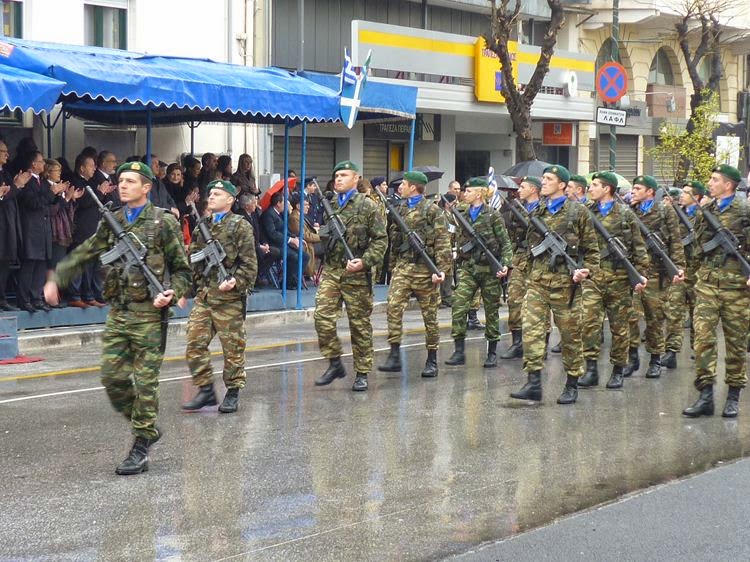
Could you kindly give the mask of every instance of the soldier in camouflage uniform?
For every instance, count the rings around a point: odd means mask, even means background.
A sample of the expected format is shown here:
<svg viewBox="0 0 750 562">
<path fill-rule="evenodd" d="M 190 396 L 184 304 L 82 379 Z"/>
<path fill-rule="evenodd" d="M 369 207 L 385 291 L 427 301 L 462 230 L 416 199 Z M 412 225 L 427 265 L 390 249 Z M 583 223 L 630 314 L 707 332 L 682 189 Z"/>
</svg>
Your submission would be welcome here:
<svg viewBox="0 0 750 562">
<path fill-rule="evenodd" d="M 368 387 L 367 377 L 372 368 L 373 356 L 372 328 L 370 319 L 373 303 L 371 268 L 382 262 L 387 245 L 387 233 L 380 211 L 375 203 L 365 195 L 357 192 L 357 185 L 360 177 L 359 168 L 355 163 L 347 160 L 339 163 L 334 169 L 334 191 L 336 195 L 331 203 L 334 214 L 340 218 L 346 230 L 345 238 L 355 257 L 352 261 L 347 259 L 343 245 L 324 227 L 320 234 L 327 242 L 326 263 L 316 297 L 314 320 L 321 352 L 330 362 L 328 369 L 315 382 L 316 386 L 328 385 L 336 379 L 346 377 L 346 372 L 341 361 L 342 347 L 336 332 L 336 322 L 341 312 L 341 305 L 345 304 L 349 321 L 356 378 L 352 390 L 365 391 Z"/>
<path fill-rule="evenodd" d="M 568 255 L 582 265 L 571 274 L 566 263 L 550 263 L 549 251 L 534 257 L 532 249 L 544 241 L 544 236 L 530 225 L 527 236 L 528 258 L 528 281 L 523 322 L 525 368 L 528 373 L 528 382 L 518 391 L 511 393 L 512 398 L 540 401 L 542 397 L 541 372 L 546 344 L 546 324 L 551 313 L 560 332 L 562 343 L 562 360 L 567 377 L 565 387 L 557 402 L 561 404 L 571 404 L 577 400 L 577 382 L 583 371 L 580 317 L 580 299 L 574 299 L 572 292 L 586 278 L 597 278 L 600 257 L 596 233 L 590 221 L 589 215 L 580 203 L 569 200 L 565 195 L 565 189 L 571 175 L 564 166 L 556 165 L 546 168 L 543 175 L 541 195 L 546 198 L 546 204 L 539 206 L 531 215 L 543 221 L 549 230 L 557 232 L 566 243 Z"/>
<path fill-rule="evenodd" d="M 750 318 L 750 280 L 742 270 L 737 259 L 719 246 L 707 251 L 703 247 L 712 240 L 717 233 L 707 224 L 704 214 L 698 213 L 696 221 L 700 265 L 696 275 L 697 279 L 695 288 L 696 302 L 694 314 L 695 330 L 695 353 L 696 371 L 695 386 L 700 392 L 700 396 L 694 404 L 682 412 L 687 417 L 711 416 L 714 412 L 713 387 L 716 381 L 718 343 L 717 338 L 718 326 L 721 321 L 726 349 L 725 366 L 725 381 L 728 387 L 728 394 L 722 416 L 732 418 L 738 416 L 740 391 L 747 383 L 746 347 L 747 329 Z M 750 254 L 750 208 L 746 200 L 736 196 L 736 189 L 742 177 L 736 168 L 723 164 L 714 169 L 708 183 L 708 189 L 713 201 L 702 209 L 710 213 L 730 232 L 739 240 L 741 254 L 747 259 Z"/>
<path fill-rule="evenodd" d="M 162 436 L 156 425 L 159 397 L 159 375 L 166 339 L 166 309 L 173 300 L 181 298 L 190 287 L 190 271 L 178 223 L 171 214 L 153 206 L 148 198 L 154 176 L 149 167 L 138 162 L 122 164 L 118 170 L 118 188 L 123 207 L 114 213 L 116 219 L 130 235 L 137 237 L 147 250 L 145 261 L 160 283 L 169 276 L 171 287 L 152 298 L 149 293 L 149 286 L 139 268 L 127 268 L 120 261 L 109 269 L 104 285 L 104 295 L 110 305 L 103 340 L 103 356 L 101 370 L 101 381 L 115 410 L 121 413 L 131 422 L 135 440 L 129 455 L 116 469 L 117 474 L 124 475 L 140 473 L 148 470 L 148 449 Z M 95 234 L 79 246 L 58 264 L 56 274 L 45 286 L 45 297 L 50 304 L 57 304 L 59 298 L 58 287 L 65 287 L 91 263 L 113 247 L 116 242 L 114 235 L 105 223 L 101 222 Z"/>
<path fill-rule="evenodd" d="M 578 382 L 578 387 L 598 386 L 599 378 L 597 363 L 601 347 L 601 333 L 605 312 L 608 318 L 611 335 L 610 361 L 613 366 L 611 376 L 606 386 L 609 390 L 623 387 L 623 369 L 628 363 L 629 315 L 632 306 L 631 285 L 624 264 L 609 250 L 606 238 L 597 232 L 601 257 L 599 273 L 596 278 L 584 280 L 582 287 L 582 324 L 583 353 L 587 366 L 586 371 Z M 588 193 L 591 200 L 587 206 L 594 217 L 599 220 L 610 235 L 616 238 L 621 242 L 627 257 L 639 272 L 648 270 L 650 262 L 646 246 L 633 216 L 633 211 L 614 199 L 618 181 L 612 172 L 596 172 Z M 635 292 L 642 292 L 647 282 L 644 276 L 641 283 L 635 286 Z"/>
<path fill-rule="evenodd" d="M 229 278 L 221 278 L 217 267 L 213 267 L 204 275 L 207 265 L 206 258 L 193 264 L 193 277 L 195 289 L 194 305 L 188 320 L 186 357 L 195 385 L 200 388 L 196 397 L 181 406 L 184 411 L 193 411 L 218 404 L 213 385 L 213 374 L 209 345 L 216 334 L 220 339 L 224 357 L 223 378 L 227 391 L 218 411 L 222 413 L 236 412 L 238 407 L 238 393 L 245 385 L 245 329 L 246 297 L 257 276 L 257 260 L 252 226 L 243 217 L 230 212 L 238 192 L 236 187 L 228 181 L 216 180 L 207 185 L 208 196 L 207 207 L 211 214 L 209 227 L 211 239 L 220 245 L 226 255 L 222 262 Z M 206 248 L 206 242 L 198 225 L 193 233 L 189 252 L 190 256 Z"/>
<path fill-rule="evenodd" d="M 444 282 L 451 268 L 452 249 L 444 213 L 438 206 L 424 197 L 425 186 L 428 180 L 422 172 L 410 171 L 405 174 L 399 189 L 402 202 L 396 209 L 400 214 L 407 226 L 424 241 L 427 253 L 440 271 L 440 275 L 433 274 L 410 244 L 406 235 L 394 220 L 389 229 L 391 251 L 389 269 L 392 275 L 388 293 L 387 315 L 388 321 L 388 339 L 391 349 L 385 364 L 378 367 L 381 372 L 401 372 L 400 351 L 403 314 L 412 294 L 416 297 L 421 309 L 426 331 L 427 359 L 421 377 L 434 377 L 438 376 L 437 351 L 440 337 L 437 314 L 439 303 L 439 285 Z"/>
<path fill-rule="evenodd" d="M 523 358 L 522 323 L 522 309 L 526 292 L 527 276 L 526 268 L 527 264 L 528 250 L 526 243 L 527 227 L 519 221 L 513 213 L 507 213 L 506 218 L 507 229 L 510 237 L 513 253 L 513 257 L 508 286 L 508 324 L 512 337 L 511 345 L 500 357 L 505 359 Z M 525 176 L 519 186 L 518 195 L 526 208 L 527 214 L 532 212 L 539 206 L 539 197 L 541 186 L 541 178 Z M 515 204 L 509 201 L 505 204 Z"/>
<path fill-rule="evenodd" d="M 476 292 L 480 289 L 485 309 L 485 335 L 488 342 L 487 357 L 483 367 L 496 367 L 496 348 L 500 335 L 498 310 L 502 296 L 501 280 L 508 272 L 507 264 L 512 262 L 512 249 L 504 223 L 500 214 L 487 205 L 488 183 L 484 178 L 471 178 L 468 183 L 463 204 L 457 209 L 462 213 L 478 234 L 482 236 L 489 249 L 504 265 L 502 270 L 493 275 L 487 258 L 476 243 L 471 250 L 462 252 L 461 249 L 473 240 L 465 230 L 459 227 L 457 233 L 457 243 L 459 254 L 455 264 L 458 269 L 458 285 L 454 293 L 452 313 L 452 336 L 455 343 L 455 351 L 446 362 L 447 365 L 465 365 L 465 340 L 467 328 L 467 313 Z"/>
<path fill-rule="evenodd" d="M 668 290 L 669 296 L 666 324 L 666 340 L 665 344 L 666 352 L 661 362 L 667 369 L 673 369 L 677 367 L 676 357 L 682 348 L 683 342 L 685 312 L 687 308 L 690 325 L 690 344 L 693 349 L 694 339 L 693 315 L 695 300 L 695 293 L 696 273 L 698 266 L 698 253 L 697 237 L 693 236 L 693 240 L 683 245 L 686 259 L 685 282 L 671 285 Z M 705 185 L 698 181 L 690 181 L 685 183 L 679 195 L 679 200 L 674 200 L 673 204 L 680 204 L 694 228 L 695 219 L 698 212 L 700 201 L 706 193 Z M 680 232 L 681 240 L 686 240 L 689 235 L 688 229 L 680 220 Z"/>
<path fill-rule="evenodd" d="M 648 284 L 640 296 L 643 307 L 646 326 L 646 351 L 651 355 L 645 378 L 658 378 L 661 374 L 661 357 L 665 350 L 665 311 L 668 295 L 667 291 L 670 283 L 680 283 L 684 282 L 685 256 L 680 236 L 679 220 L 671 206 L 655 201 L 655 194 L 658 187 L 656 179 L 651 176 L 637 176 L 633 181 L 632 198 L 635 213 L 652 233 L 657 234 L 662 241 L 669 256 L 680 271 L 673 279 L 667 279 L 665 269 L 658 256 L 650 252 L 651 263 L 648 271 L 642 272 L 648 279 Z M 629 363 L 623 373 L 627 377 L 637 371 L 639 365 L 638 350 L 640 343 L 640 332 L 637 314 L 630 314 L 630 334 Z"/>
</svg>

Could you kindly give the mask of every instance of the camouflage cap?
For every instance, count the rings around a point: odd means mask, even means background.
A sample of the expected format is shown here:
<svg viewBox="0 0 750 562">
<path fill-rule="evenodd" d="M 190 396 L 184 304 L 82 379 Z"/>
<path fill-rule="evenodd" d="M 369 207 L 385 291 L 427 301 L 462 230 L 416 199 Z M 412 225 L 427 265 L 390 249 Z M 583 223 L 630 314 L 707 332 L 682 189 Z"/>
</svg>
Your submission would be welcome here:
<svg viewBox="0 0 750 562">
<path fill-rule="evenodd" d="M 404 174 L 403 179 L 410 183 L 415 184 L 425 185 L 428 183 L 428 179 L 426 175 L 422 172 L 412 170 L 414 171 L 409 171 Z"/>
<path fill-rule="evenodd" d="M 683 187 L 689 186 L 693 189 L 693 193 L 701 196 L 705 195 L 709 192 L 706 187 L 702 182 L 695 180 L 692 180 L 684 182 Z"/>
<path fill-rule="evenodd" d="M 633 185 L 642 185 L 650 189 L 657 190 L 659 186 L 657 180 L 653 176 L 647 175 L 640 175 L 633 179 Z"/>
<path fill-rule="evenodd" d="M 601 172 L 595 172 L 592 176 L 592 180 L 597 179 L 604 183 L 616 188 L 618 187 L 618 178 L 614 173 L 607 171 Z"/>
<path fill-rule="evenodd" d="M 224 191 L 233 197 L 237 198 L 237 188 L 233 184 L 228 181 L 222 180 L 215 180 L 206 185 L 206 189 L 209 194 L 212 189 L 218 189 Z"/>
<path fill-rule="evenodd" d="M 570 179 L 571 174 L 567 168 L 563 166 L 559 165 L 552 165 L 544 169 L 543 173 L 551 173 L 557 176 L 561 182 L 567 183 Z"/>
<path fill-rule="evenodd" d="M 587 178 L 581 175 L 571 175 L 569 179 L 569 181 L 576 183 L 585 188 L 587 188 L 589 185 Z"/>
<path fill-rule="evenodd" d="M 350 160 L 345 160 L 340 162 L 334 167 L 333 172 L 334 173 L 338 171 L 345 170 L 350 170 L 359 173 L 360 169 L 358 165 L 354 162 Z"/>
<path fill-rule="evenodd" d="M 721 164 L 712 170 L 712 172 L 718 173 L 724 176 L 728 179 L 737 183 L 741 182 L 741 175 L 738 169 L 734 167 L 727 164 Z"/>
<path fill-rule="evenodd" d="M 533 176 L 525 176 L 521 179 L 521 183 L 527 183 L 533 185 L 539 189 L 541 189 L 542 185 L 541 179 L 537 177 Z"/>
<path fill-rule="evenodd" d="M 130 171 L 135 172 L 150 180 L 154 180 L 154 175 L 150 167 L 143 163 L 136 161 L 131 162 L 127 162 L 119 166 L 117 170 L 117 175 L 121 174 L 119 173 Z"/>
<path fill-rule="evenodd" d="M 485 178 L 479 177 L 471 177 L 466 183 L 466 187 L 471 188 L 475 187 L 479 187 L 488 188 L 488 182 Z"/>
</svg>

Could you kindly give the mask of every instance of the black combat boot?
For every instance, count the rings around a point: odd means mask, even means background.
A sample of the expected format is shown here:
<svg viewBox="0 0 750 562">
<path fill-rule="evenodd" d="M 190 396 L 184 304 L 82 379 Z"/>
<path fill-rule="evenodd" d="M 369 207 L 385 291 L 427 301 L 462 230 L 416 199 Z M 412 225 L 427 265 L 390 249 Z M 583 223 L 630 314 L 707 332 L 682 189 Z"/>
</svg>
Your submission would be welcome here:
<svg viewBox="0 0 750 562">
<path fill-rule="evenodd" d="M 497 341 L 488 341 L 487 346 L 487 356 L 483 366 L 485 368 L 493 368 L 497 366 L 497 356 L 496 351 L 497 345 Z"/>
<path fill-rule="evenodd" d="M 562 351 L 561 344 L 561 340 L 556 344 L 550 348 L 550 352 L 557 354 L 560 354 Z"/>
<path fill-rule="evenodd" d="M 128 456 L 116 469 L 116 474 L 121 475 L 133 475 L 148 471 L 148 449 L 161 438 L 161 433 L 158 428 L 156 437 L 149 439 L 142 437 L 136 437 L 134 443 Z"/>
<path fill-rule="evenodd" d="M 519 390 L 511 393 L 510 397 L 523 400 L 542 401 L 541 371 L 530 371 L 528 375 L 527 383 Z"/>
<path fill-rule="evenodd" d="M 502 359 L 508 359 L 523 358 L 523 353 L 522 330 L 512 330 L 511 334 L 512 336 L 512 340 L 511 344 L 507 350 L 499 356 Z"/>
<path fill-rule="evenodd" d="M 427 357 L 424 368 L 421 374 L 422 377 L 429 378 L 433 378 L 438 376 L 437 354 L 437 350 L 427 350 Z"/>
<path fill-rule="evenodd" d="M 649 363 L 648 368 L 645 375 L 646 378 L 659 378 L 661 375 L 661 356 L 658 354 L 652 354 Z"/>
<path fill-rule="evenodd" d="M 367 373 L 357 373 L 352 389 L 354 391 L 360 392 L 365 391 L 368 389 Z"/>
<path fill-rule="evenodd" d="M 190 401 L 182 405 L 182 409 L 186 411 L 192 411 L 199 410 L 207 406 L 215 406 L 218 402 L 214 390 L 213 384 L 209 384 L 200 387 L 197 395 Z"/>
<path fill-rule="evenodd" d="M 463 365 L 465 364 L 465 339 L 455 339 L 455 349 L 453 353 L 449 359 L 445 361 L 445 364 L 450 366 Z"/>
<path fill-rule="evenodd" d="M 578 384 L 578 378 L 568 375 L 567 377 L 565 386 L 560 396 L 557 400 L 557 404 L 565 405 L 572 404 L 576 402 L 578 394 L 577 388 Z"/>
<path fill-rule="evenodd" d="M 345 369 L 339 358 L 330 359 L 330 364 L 326 371 L 319 378 L 315 380 L 314 384 L 317 386 L 323 386 L 331 383 L 338 378 L 343 378 L 347 375 Z"/>
<path fill-rule="evenodd" d="M 623 387 L 623 367 L 616 365 L 613 367 L 611 376 L 609 380 L 606 385 L 606 389 L 618 389 Z M 579 383 L 580 386 L 580 380 Z"/>
<path fill-rule="evenodd" d="M 238 398 L 239 388 L 228 388 L 224 398 L 220 406 L 219 405 L 218 411 L 222 413 L 233 413 L 237 411 L 238 407 Z"/>
<path fill-rule="evenodd" d="M 627 378 L 634 374 L 639 370 L 640 366 L 640 360 L 638 351 L 638 347 L 630 347 L 628 354 L 628 363 L 623 369 L 623 376 Z"/>
<path fill-rule="evenodd" d="M 713 386 L 709 385 L 701 389 L 700 398 L 691 406 L 683 410 L 682 414 L 687 417 L 696 418 L 703 415 L 710 416 L 714 415 L 714 403 Z"/>
<path fill-rule="evenodd" d="M 737 387 L 729 387 L 726 401 L 724 409 L 722 413 L 722 417 L 729 418 L 733 418 L 737 417 L 739 410 L 739 400 L 741 388 Z"/>
<path fill-rule="evenodd" d="M 677 367 L 676 352 L 672 351 L 667 351 L 661 359 L 661 364 L 668 369 L 676 369 Z"/>
<path fill-rule="evenodd" d="M 468 312 L 468 321 L 467 328 L 470 330 L 481 330 L 485 327 L 478 319 L 477 314 L 477 310 L 471 309 Z"/>
<path fill-rule="evenodd" d="M 401 372 L 402 368 L 400 360 L 400 343 L 392 343 L 390 346 L 390 352 L 388 357 L 383 365 L 378 366 L 378 371 L 389 372 Z"/>
<path fill-rule="evenodd" d="M 579 387 L 587 388 L 599 385 L 598 365 L 596 360 L 586 360 L 587 367 L 585 372 L 583 376 L 576 382 Z"/>
</svg>

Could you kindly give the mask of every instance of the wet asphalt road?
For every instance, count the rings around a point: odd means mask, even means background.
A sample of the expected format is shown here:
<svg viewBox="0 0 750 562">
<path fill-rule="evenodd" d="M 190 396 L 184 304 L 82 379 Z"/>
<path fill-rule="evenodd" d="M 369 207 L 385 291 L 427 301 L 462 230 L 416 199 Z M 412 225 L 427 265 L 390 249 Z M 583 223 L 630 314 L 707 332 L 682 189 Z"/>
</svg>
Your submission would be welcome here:
<svg viewBox="0 0 750 562">
<path fill-rule="evenodd" d="M 406 367 L 401 374 L 372 374 L 368 393 L 351 393 L 352 376 L 321 389 L 312 384 L 326 364 L 318 356 L 312 325 L 266 328 L 248 338 L 248 382 L 236 415 L 219 415 L 214 407 L 197 414 L 183 414 L 178 406 L 194 394 L 181 356 L 185 342 L 172 338 L 162 372 L 160 424 L 166 437 L 152 449 L 150 472 L 136 477 L 116 477 L 114 469 L 130 447 L 128 423 L 114 414 L 97 382 L 98 348 L 50 351 L 44 362 L 21 368 L 0 367 L 0 465 L 3 503 L 0 518 L 0 560 L 152 560 L 412 560 L 435 559 L 463 553 L 656 484 L 668 482 L 747 454 L 750 419 L 743 412 L 737 421 L 718 417 L 687 421 L 679 413 L 695 397 L 688 353 L 682 352 L 679 368 L 651 381 L 640 374 L 626 381 L 624 391 L 582 390 L 577 405 L 564 407 L 554 404 L 564 382 L 559 355 L 550 357 L 544 379 L 545 397 L 541 405 L 514 401 L 507 396 L 525 380 L 518 360 L 483 370 L 484 339 L 467 341 L 467 367 L 450 369 L 442 364 L 453 348 L 448 342 L 440 349 L 440 377 L 434 381 L 419 378 L 425 356 L 418 312 L 410 311 L 403 359 Z M 385 360 L 384 315 L 375 317 L 376 364 Z M 716 388 L 722 404 L 725 391 L 722 383 Z M 448 315 L 443 309 L 440 321 L 447 327 Z"/>
</svg>

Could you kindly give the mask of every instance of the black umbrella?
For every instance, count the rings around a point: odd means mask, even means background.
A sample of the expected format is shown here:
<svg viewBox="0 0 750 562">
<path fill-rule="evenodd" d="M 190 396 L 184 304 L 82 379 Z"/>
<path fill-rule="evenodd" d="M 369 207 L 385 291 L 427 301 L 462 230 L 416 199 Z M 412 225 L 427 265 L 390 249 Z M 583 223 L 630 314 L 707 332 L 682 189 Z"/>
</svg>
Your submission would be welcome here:
<svg viewBox="0 0 750 562">
<path fill-rule="evenodd" d="M 510 176 L 502 175 L 496 175 L 495 180 L 499 189 L 503 189 L 518 190 L 519 185 L 515 178 Z"/>
<path fill-rule="evenodd" d="M 413 169 L 413 171 L 419 171 L 425 174 L 429 182 L 441 178 L 445 172 L 434 166 L 421 166 Z M 389 187 L 396 189 L 402 180 L 406 171 L 400 171 L 393 176 L 390 182 Z"/>
<path fill-rule="evenodd" d="M 520 162 L 503 172 L 503 175 L 516 177 L 531 176 L 541 177 L 547 167 L 552 165 L 548 163 L 540 160 L 529 160 L 527 161 Z"/>
</svg>

